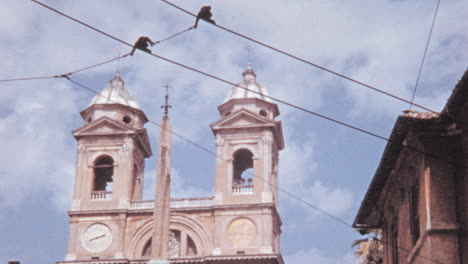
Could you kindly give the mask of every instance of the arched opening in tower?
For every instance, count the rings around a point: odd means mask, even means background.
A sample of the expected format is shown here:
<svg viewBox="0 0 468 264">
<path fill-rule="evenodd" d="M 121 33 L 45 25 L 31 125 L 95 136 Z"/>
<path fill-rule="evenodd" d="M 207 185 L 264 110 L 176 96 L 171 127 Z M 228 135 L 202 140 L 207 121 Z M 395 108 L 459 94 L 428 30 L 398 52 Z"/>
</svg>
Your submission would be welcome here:
<svg viewBox="0 0 468 264">
<path fill-rule="evenodd" d="M 253 153 L 246 149 L 240 149 L 234 153 L 233 172 L 233 186 L 253 186 L 253 178 L 254 174 L 253 161 Z"/>
<path fill-rule="evenodd" d="M 109 156 L 105 155 L 98 158 L 94 165 L 94 178 L 93 191 L 99 191 L 112 192 L 113 175 L 114 169 L 114 160 Z"/>
</svg>

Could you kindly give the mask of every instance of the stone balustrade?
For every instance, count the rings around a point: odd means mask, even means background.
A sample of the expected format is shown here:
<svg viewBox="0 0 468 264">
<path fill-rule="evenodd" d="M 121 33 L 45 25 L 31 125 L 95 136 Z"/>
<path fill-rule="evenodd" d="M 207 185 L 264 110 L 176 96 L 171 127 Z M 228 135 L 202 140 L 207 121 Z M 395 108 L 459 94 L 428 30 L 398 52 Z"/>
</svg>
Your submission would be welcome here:
<svg viewBox="0 0 468 264">
<path fill-rule="evenodd" d="M 112 192 L 104 191 L 92 191 L 91 194 L 90 199 L 93 200 L 111 200 L 112 198 Z"/>
<path fill-rule="evenodd" d="M 212 206 L 213 204 L 213 197 L 205 197 L 201 198 L 197 198 L 179 199 L 171 199 L 170 206 L 172 208 L 176 208 L 195 207 L 205 207 Z"/>
<path fill-rule="evenodd" d="M 237 186 L 233 186 L 232 191 L 233 195 L 248 195 L 253 194 L 253 185 L 235 185 Z"/>
<path fill-rule="evenodd" d="M 206 197 L 202 198 L 183 198 L 171 199 L 170 203 L 170 207 L 173 208 L 186 208 L 201 207 L 205 207 L 212 206 L 213 204 L 213 197 Z M 130 201 L 130 208 L 128 209 L 153 209 L 154 207 L 154 201 L 152 200 L 138 200 L 134 201 Z"/>
</svg>

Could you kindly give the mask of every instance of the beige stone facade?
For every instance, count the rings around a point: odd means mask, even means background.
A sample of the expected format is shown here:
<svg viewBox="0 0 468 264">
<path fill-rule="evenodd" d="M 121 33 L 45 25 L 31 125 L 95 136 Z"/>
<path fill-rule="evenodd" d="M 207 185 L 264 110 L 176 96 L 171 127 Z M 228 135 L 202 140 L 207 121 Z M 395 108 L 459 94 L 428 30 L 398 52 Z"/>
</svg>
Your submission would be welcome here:
<svg viewBox="0 0 468 264">
<path fill-rule="evenodd" d="M 256 92 L 244 92 L 238 87 L 233 87 L 224 103 L 218 107 L 221 117 L 211 125 L 218 157 L 215 166 L 216 173 L 215 191 L 212 197 L 171 199 L 169 225 L 170 230 L 168 255 L 170 263 L 283 263 L 280 251 L 281 220 L 278 210 L 278 170 L 279 152 L 284 146 L 281 122 L 274 119 L 279 115 L 278 106 L 267 99 L 265 88 L 256 82 L 255 74 L 250 67 L 244 72 L 241 84 Z M 142 199 L 145 159 L 152 155 L 145 124 L 148 120 L 136 101 L 126 89 L 123 80 L 117 75 L 102 93 L 105 97 L 97 96 L 88 108 L 81 112 L 84 122 L 83 126 L 72 132 L 77 141 L 77 156 L 75 186 L 72 205 L 69 213 L 70 223 L 68 250 L 65 260 L 57 263 L 102 263 L 111 264 L 146 263 L 150 260 L 154 223 L 153 224 L 154 201 Z"/>
<path fill-rule="evenodd" d="M 381 229 L 384 249 L 383 264 L 409 264 L 438 263 L 457 264 L 468 263 L 468 122 L 468 72 L 465 72 L 440 115 L 431 113 L 422 113 L 414 111 L 407 111 L 398 118 L 380 164 L 366 194 L 353 226 L 363 232 L 370 229 Z"/>
</svg>

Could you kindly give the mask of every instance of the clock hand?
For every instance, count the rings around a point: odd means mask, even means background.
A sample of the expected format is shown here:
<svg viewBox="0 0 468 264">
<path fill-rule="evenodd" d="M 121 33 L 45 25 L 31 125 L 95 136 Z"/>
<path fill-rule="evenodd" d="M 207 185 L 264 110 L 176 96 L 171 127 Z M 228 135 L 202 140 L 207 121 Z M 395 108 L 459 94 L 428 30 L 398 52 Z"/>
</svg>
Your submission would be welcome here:
<svg viewBox="0 0 468 264">
<path fill-rule="evenodd" d="M 106 236 L 106 234 L 101 234 L 103 235 L 97 236 L 95 237 L 90 239 L 89 241 L 97 240 L 98 239 Z"/>
</svg>

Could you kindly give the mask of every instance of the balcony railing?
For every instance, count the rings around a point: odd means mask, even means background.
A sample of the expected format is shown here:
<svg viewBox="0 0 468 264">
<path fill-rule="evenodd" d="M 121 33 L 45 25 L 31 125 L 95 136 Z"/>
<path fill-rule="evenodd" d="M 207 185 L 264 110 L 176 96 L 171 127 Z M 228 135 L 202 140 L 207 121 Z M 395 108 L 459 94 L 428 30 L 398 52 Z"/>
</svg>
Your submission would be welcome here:
<svg viewBox="0 0 468 264">
<path fill-rule="evenodd" d="M 195 207 L 205 207 L 212 206 L 213 204 L 213 197 L 205 197 L 201 198 L 191 198 L 185 199 L 187 198 L 177 199 L 171 199 L 170 206 L 172 208 L 176 208 Z"/>
<path fill-rule="evenodd" d="M 253 185 L 235 185 L 234 187 L 233 185 L 232 191 L 233 195 L 248 195 L 253 194 Z"/>
<path fill-rule="evenodd" d="M 93 191 L 91 194 L 90 199 L 93 200 L 111 200 L 112 198 L 112 192 L 104 191 Z"/>
<path fill-rule="evenodd" d="M 171 199 L 170 203 L 170 207 L 173 208 L 184 208 L 205 207 L 212 206 L 213 204 L 213 197 L 204 197 L 202 198 L 181 198 Z M 154 201 L 152 200 L 137 200 L 135 201 L 130 201 L 130 209 L 153 209 L 154 207 Z"/>
</svg>

